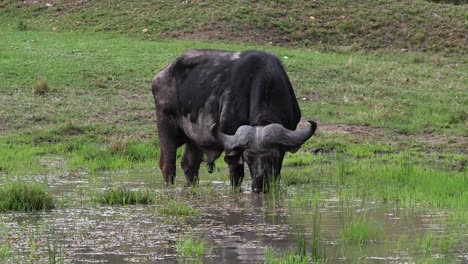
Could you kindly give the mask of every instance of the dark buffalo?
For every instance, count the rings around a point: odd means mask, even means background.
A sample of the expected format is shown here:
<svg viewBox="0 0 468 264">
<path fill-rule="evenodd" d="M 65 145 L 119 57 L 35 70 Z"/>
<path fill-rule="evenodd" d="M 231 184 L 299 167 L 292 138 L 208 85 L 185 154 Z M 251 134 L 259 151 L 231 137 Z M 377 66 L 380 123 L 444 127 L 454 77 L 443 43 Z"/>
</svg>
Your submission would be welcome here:
<svg viewBox="0 0 468 264">
<path fill-rule="evenodd" d="M 155 100 L 158 132 L 160 143 L 160 167 L 166 183 L 173 184 L 176 173 L 176 149 L 185 143 L 185 151 L 181 164 L 189 184 L 196 184 L 198 180 L 198 172 L 205 153 L 211 173 L 214 162 L 224 150 L 225 154 L 224 159 L 229 168 L 231 185 L 239 188 L 244 176 L 244 160 L 248 165 L 252 179 L 252 192 L 267 191 L 269 182 L 279 179 L 283 159 L 286 151 L 294 152 L 315 133 L 316 123 L 309 120 L 305 127 L 296 129 L 301 117 L 300 110 L 290 81 L 279 59 L 274 55 L 260 51 L 233 52 L 214 50 L 189 50 L 181 56 L 173 63 L 157 74 L 152 83 L 152 91 Z"/>
</svg>

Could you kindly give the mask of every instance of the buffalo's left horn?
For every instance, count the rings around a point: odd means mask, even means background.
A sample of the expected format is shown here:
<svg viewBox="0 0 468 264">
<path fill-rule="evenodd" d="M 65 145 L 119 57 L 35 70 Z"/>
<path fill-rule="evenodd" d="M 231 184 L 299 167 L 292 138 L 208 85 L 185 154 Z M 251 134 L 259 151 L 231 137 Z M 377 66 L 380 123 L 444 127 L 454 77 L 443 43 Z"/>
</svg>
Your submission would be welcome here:
<svg viewBox="0 0 468 264">
<path fill-rule="evenodd" d="M 211 125 L 210 130 L 213 136 L 222 144 L 225 149 L 232 150 L 236 148 L 246 148 L 249 143 L 252 136 L 253 127 L 245 125 L 238 128 L 235 135 L 228 135 L 223 133 L 219 131 L 218 125 L 216 123 Z"/>
</svg>

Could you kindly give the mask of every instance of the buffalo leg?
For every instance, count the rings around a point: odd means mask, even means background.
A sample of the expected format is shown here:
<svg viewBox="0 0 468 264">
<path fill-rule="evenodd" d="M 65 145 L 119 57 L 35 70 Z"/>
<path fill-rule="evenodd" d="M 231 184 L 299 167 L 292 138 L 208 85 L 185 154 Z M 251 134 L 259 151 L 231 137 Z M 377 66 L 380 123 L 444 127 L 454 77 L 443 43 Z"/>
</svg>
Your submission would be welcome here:
<svg viewBox="0 0 468 264">
<path fill-rule="evenodd" d="M 203 153 L 197 146 L 190 142 L 186 142 L 184 155 L 181 162 L 181 166 L 187 179 L 188 185 L 194 185 L 198 183 L 198 176 L 201 163 L 203 159 Z"/>
<path fill-rule="evenodd" d="M 176 175 L 176 147 L 167 147 L 169 146 L 163 147 L 161 144 L 160 149 L 160 154 L 159 165 L 164 178 L 166 184 L 174 184 L 174 180 Z"/>
<path fill-rule="evenodd" d="M 178 147 L 182 145 L 183 142 L 178 138 L 176 129 L 168 125 L 163 124 L 158 122 L 158 131 L 160 142 L 160 154 L 159 165 L 164 178 L 166 184 L 174 184 L 174 180 L 176 176 L 176 152 Z"/>
<path fill-rule="evenodd" d="M 244 164 L 241 156 L 226 156 L 224 161 L 228 164 L 230 176 L 230 180 L 231 186 L 232 188 L 237 190 L 239 189 L 241 184 L 244 177 Z"/>
</svg>

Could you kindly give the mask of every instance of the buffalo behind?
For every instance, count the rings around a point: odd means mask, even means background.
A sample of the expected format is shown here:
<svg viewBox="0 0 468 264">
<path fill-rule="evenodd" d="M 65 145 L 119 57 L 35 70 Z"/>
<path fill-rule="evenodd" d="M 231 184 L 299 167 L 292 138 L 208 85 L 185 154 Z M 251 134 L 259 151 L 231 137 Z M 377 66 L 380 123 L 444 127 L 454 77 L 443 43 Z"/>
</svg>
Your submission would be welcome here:
<svg viewBox="0 0 468 264">
<path fill-rule="evenodd" d="M 253 192 L 266 192 L 270 182 L 279 180 L 283 159 L 286 151 L 294 152 L 315 133 L 316 123 L 309 120 L 303 128 L 296 128 L 302 116 L 290 81 L 279 59 L 274 55 L 260 51 L 233 52 L 216 50 L 190 50 L 179 57 L 171 64 L 157 74 L 152 83 L 152 92 L 155 100 L 158 132 L 160 144 L 160 158 L 159 163 L 165 182 L 173 184 L 176 173 L 176 149 L 185 144 L 185 151 L 181 163 L 185 175 L 189 184 L 196 184 L 201 163 L 205 154 L 209 168 L 209 172 L 213 171 L 214 162 L 224 150 L 224 159 L 229 168 L 231 186 L 238 188 L 244 177 L 244 162 L 248 165 L 251 175 Z"/>
</svg>

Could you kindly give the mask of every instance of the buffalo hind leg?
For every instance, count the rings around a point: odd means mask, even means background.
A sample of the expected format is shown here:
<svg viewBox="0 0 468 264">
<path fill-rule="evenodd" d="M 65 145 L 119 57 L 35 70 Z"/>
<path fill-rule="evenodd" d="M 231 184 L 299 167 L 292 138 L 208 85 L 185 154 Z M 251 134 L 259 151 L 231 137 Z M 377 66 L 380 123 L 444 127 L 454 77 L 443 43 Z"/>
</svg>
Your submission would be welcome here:
<svg viewBox="0 0 468 264">
<path fill-rule="evenodd" d="M 176 149 L 178 148 L 170 148 L 160 146 L 160 154 L 159 165 L 164 178 L 166 184 L 174 184 L 174 180 L 176 175 Z"/>
<path fill-rule="evenodd" d="M 181 166 L 183 170 L 187 180 L 187 185 L 196 185 L 198 182 L 198 176 L 201 163 L 203 159 L 203 154 L 202 150 L 192 143 L 188 141 L 185 146 L 185 151 L 181 162 Z"/>
<path fill-rule="evenodd" d="M 177 148 L 183 144 L 182 140 L 177 136 L 178 132 L 174 127 L 158 122 L 158 129 L 160 148 L 160 154 L 159 165 L 164 178 L 166 184 L 174 184 L 174 180 L 176 176 L 176 154 Z"/>
<path fill-rule="evenodd" d="M 225 156 L 224 161 L 228 164 L 230 176 L 230 180 L 231 186 L 234 190 L 240 190 L 240 187 L 242 183 L 244 176 L 244 165 L 243 160 L 241 156 Z"/>
</svg>

